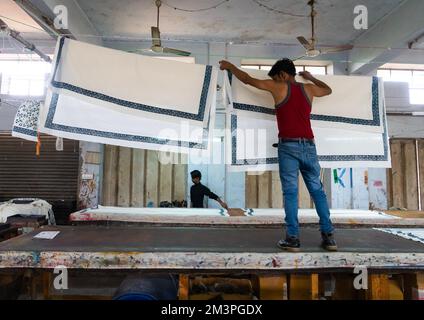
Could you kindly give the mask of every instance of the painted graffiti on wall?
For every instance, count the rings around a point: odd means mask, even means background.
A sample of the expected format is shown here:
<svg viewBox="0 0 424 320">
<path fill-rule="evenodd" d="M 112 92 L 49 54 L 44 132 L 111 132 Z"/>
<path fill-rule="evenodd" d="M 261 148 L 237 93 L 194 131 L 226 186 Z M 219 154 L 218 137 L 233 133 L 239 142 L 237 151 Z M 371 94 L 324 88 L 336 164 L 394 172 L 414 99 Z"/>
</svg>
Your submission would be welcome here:
<svg viewBox="0 0 424 320">
<path fill-rule="evenodd" d="M 97 207 L 99 202 L 99 193 L 101 162 L 101 148 L 99 144 L 80 142 L 80 153 L 81 157 L 80 164 L 80 177 L 79 182 L 78 205 L 78 210 Z"/>
<path fill-rule="evenodd" d="M 82 175 L 78 200 L 78 209 L 80 210 L 86 208 L 92 208 L 97 207 L 98 203 L 97 190 L 97 185 L 96 180 L 94 174 L 90 174 L 86 173 Z M 94 178 L 90 179 L 84 179 L 83 180 L 84 176 L 91 176 Z"/>
</svg>

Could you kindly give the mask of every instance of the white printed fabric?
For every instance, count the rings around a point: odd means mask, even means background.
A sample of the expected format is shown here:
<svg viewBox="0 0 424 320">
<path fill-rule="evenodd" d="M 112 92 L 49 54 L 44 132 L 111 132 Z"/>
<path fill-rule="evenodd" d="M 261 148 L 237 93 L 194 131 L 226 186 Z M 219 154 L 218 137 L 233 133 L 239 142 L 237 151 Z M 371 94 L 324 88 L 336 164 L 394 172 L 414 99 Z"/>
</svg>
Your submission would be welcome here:
<svg viewBox="0 0 424 320">
<path fill-rule="evenodd" d="M 391 166 L 389 143 L 387 129 L 387 122 L 385 116 L 384 91 L 381 80 L 375 77 L 377 87 L 372 90 L 372 100 L 377 101 L 378 113 L 382 117 L 376 130 L 360 130 L 361 126 L 354 127 L 340 123 L 335 126 L 328 120 L 326 127 L 313 120 L 312 125 L 315 137 L 319 162 L 322 168 L 365 167 L 386 168 Z M 230 165 L 230 171 L 255 171 L 278 170 L 278 150 L 272 145 L 278 142 L 278 129 L 275 115 L 246 108 L 239 108 L 235 103 L 234 94 L 239 94 L 233 90 L 231 94 L 233 98 L 233 107 L 227 118 L 227 132 L 231 132 L 227 137 L 227 161 Z M 320 98 L 316 98 L 313 104 L 314 110 L 319 102 Z M 345 110 L 345 106 L 339 103 L 338 108 Z M 347 96 L 345 100 L 349 100 L 351 96 Z M 226 101 L 230 101 L 229 96 Z"/>
<path fill-rule="evenodd" d="M 28 100 L 23 103 L 19 108 L 15 116 L 14 123 L 12 129 L 12 136 L 21 138 L 27 140 L 37 142 L 38 120 L 41 102 L 40 101 Z"/>
<path fill-rule="evenodd" d="M 46 102 L 41 108 L 39 126 L 40 132 L 64 138 L 146 149 L 180 152 L 186 152 L 190 149 L 207 149 L 215 107 L 217 76 L 217 69 L 211 66 L 199 65 L 153 58 L 92 45 L 64 38 L 58 41 L 50 86 L 47 91 Z"/>
<path fill-rule="evenodd" d="M 316 77 L 329 85 L 332 89 L 332 94 L 328 96 L 314 99 L 311 117 L 313 127 L 334 128 L 364 132 L 383 132 L 381 108 L 378 94 L 379 88 L 379 82 L 378 77 L 329 75 L 320 75 Z M 267 115 L 274 115 L 275 111 L 273 96 L 268 92 L 257 89 L 249 85 L 244 84 L 235 77 L 229 74 L 230 79 L 226 81 L 226 91 L 232 107 L 235 110 L 242 110 L 254 113 L 258 116 Z M 257 78 L 262 79 L 269 79 L 266 71 L 254 70 L 248 70 L 248 73 Z M 306 82 L 302 77 L 296 77 L 297 82 Z"/>
<path fill-rule="evenodd" d="M 407 239 L 415 241 L 422 243 L 424 243 L 424 229 L 418 228 L 411 229 L 399 228 L 375 228 L 375 230 L 388 233 Z"/>
<path fill-rule="evenodd" d="M 7 202 L 0 203 L 0 223 L 5 223 L 9 217 L 16 215 L 30 216 L 31 215 L 44 215 L 50 224 L 55 224 L 55 218 L 52 210 L 52 206 L 44 200 L 38 199 L 13 199 Z M 32 201 L 26 204 L 13 203 L 17 200 L 27 200 Z"/>
<path fill-rule="evenodd" d="M 332 219 L 337 219 L 342 220 L 342 219 L 354 221 L 359 219 L 370 220 L 386 220 L 401 219 L 401 218 L 394 216 L 389 215 L 379 211 L 366 210 L 348 209 L 330 209 Z M 280 216 L 285 217 L 285 213 L 284 209 L 271 209 L 249 208 L 245 208 L 244 212 L 246 216 Z M 315 209 L 300 209 L 298 214 L 299 218 L 315 218 L 319 219 Z"/>
</svg>

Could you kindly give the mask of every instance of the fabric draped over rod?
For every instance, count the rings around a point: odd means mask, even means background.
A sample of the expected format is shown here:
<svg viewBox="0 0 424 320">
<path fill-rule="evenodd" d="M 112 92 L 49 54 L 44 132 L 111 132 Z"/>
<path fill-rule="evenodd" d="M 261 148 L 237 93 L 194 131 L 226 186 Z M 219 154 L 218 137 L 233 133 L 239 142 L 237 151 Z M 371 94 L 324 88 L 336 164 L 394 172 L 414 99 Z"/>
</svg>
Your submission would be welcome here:
<svg viewBox="0 0 424 320">
<path fill-rule="evenodd" d="M 390 167 L 390 157 L 382 80 L 376 77 L 326 76 L 317 77 L 331 86 L 333 91 L 332 95 L 326 97 L 314 99 L 311 117 L 320 164 L 324 168 L 349 167 Z M 271 146 L 278 141 L 278 132 L 274 109 L 274 102 L 271 94 L 244 84 L 228 73 L 224 78 L 225 93 L 228 104 L 227 128 L 232 134 L 227 136 L 227 146 L 226 150 L 227 162 L 231 163 L 230 169 L 234 171 L 253 171 L 278 170 L 278 162 L 277 149 Z M 265 71 L 249 70 L 248 73 L 257 78 L 266 79 L 267 75 Z"/>
<path fill-rule="evenodd" d="M 215 67 L 154 58 L 97 46 L 65 38 L 59 38 L 57 45 L 45 102 L 26 102 L 18 110 L 12 132 L 14 136 L 35 141 L 39 132 L 63 138 L 145 149 L 186 153 L 193 149 L 210 151 L 215 120 L 218 69 Z M 329 84 L 333 91 L 332 95 L 314 99 L 311 117 L 321 166 L 325 168 L 346 167 L 390 167 L 390 155 L 382 80 L 376 77 L 330 76 L 316 76 Z M 278 134 L 272 95 L 244 84 L 224 71 L 223 95 L 226 108 L 226 164 L 234 171 L 251 171 L 278 170 L 277 149 L 272 146 L 277 140 Z M 253 77 L 264 79 L 268 78 L 267 73 L 259 70 L 248 70 Z"/>
<path fill-rule="evenodd" d="M 64 38 L 58 40 L 51 79 L 47 90 L 46 101 L 41 107 L 38 128 L 40 132 L 65 138 L 130 147 L 165 151 L 186 152 L 190 149 L 207 149 L 214 122 L 217 81 L 217 68 L 209 66 L 153 58 L 97 46 Z"/>
</svg>

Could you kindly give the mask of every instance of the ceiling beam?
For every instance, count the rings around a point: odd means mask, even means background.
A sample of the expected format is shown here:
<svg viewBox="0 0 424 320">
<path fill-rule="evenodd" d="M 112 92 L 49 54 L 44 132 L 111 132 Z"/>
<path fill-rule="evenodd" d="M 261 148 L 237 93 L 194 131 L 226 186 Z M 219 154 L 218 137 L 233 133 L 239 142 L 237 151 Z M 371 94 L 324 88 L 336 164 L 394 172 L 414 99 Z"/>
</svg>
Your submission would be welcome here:
<svg viewBox="0 0 424 320">
<path fill-rule="evenodd" d="M 424 30 L 424 21 L 423 17 L 424 7 L 424 1 L 420 0 L 406 0 L 400 4 L 398 8 L 382 19 L 375 25 L 357 38 L 354 42 L 354 49 L 350 52 L 349 59 L 349 73 L 362 74 L 368 74 L 395 56 L 404 52 L 403 50 L 387 50 L 396 46 L 402 46 L 407 50 L 409 42 L 420 33 Z"/>
<path fill-rule="evenodd" d="M 15 3 L 22 9 L 37 23 L 53 38 L 56 38 L 62 34 L 65 34 L 65 32 L 57 29 L 54 26 L 53 20 L 44 12 L 34 5 L 28 0 L 14 0 Z"/>
<path fill-rule="evenodd" d="M 102 38 L 85 13 L 75 0 L 13 0 L 19 5 L 29 14 L 45 29 L 51 34 L 53 33 L 55 36 L 66 35 L 71 36 L 69 37 L 93 44 L 102 45 Z M 55 17 L 53 12 L 55 7 L 60 5 L 66 7 L 68 12 L 68 27 L 66 30 L 60 29 L 56 29 L 53 22 Z M 40 8 L 48 8 L 49 12 L 43 12 Z"/>
</svg>

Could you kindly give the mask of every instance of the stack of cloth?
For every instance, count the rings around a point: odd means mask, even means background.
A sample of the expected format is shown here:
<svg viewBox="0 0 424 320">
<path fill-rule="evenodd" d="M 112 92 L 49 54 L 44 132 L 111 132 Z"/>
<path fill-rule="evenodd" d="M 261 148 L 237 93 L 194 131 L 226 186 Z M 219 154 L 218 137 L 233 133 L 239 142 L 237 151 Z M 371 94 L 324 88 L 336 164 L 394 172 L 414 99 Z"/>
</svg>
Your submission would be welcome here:
<svg viewBox="0 0 424 320">
<path fill-rule="evenodd" d="M 382 80 L 376 77 L 350 76 L 328 76 L 316 76 L 328 84 L 333 90 L 332 95 L 314 99 L 311 117 L 320 165 L 324 168 L 353 167 L 364 167 L 385 168 L 390 167 L 390 157 Z M 227 161 L 230 165 L 230 170 L 237 171 L 253 171 L 278 170 L 278 160 L 277 149 L 273 146 L 278 140 L 278 131 L 272 94 L 242 83 L 230 74 L 224 76 L 225 98 L 230 110 L 227 120 L 227 132 L 232 132 L 227 137 L 226 149 Z M 261 79 L 269 79 L 265 71 L 255 70 L 247 70 L 251 76 Z M 300 78 L 296 78 L 300 82 L 305 82 Z"/>
<path fill-rule="evenodd" d="M 40 105 L 36 131 L 63 138 L 145 149 L 188 153 L 190 149 L 208 149 L 214 119 L 217 82 L 217 69 L 211 66 L 186 63 L 138 55 L 93 45 L 65 38 L 60 38 L 57 45 L 51 78 L 44 103 Z"/>
<path fill-rule="evenodd" d="M 22 217 L 28 216 L 27 217 L 36 215 L 37 216 L 44 216 L 48 220 L 49 224 L 56 224 L 54 214 L 52 210 L 52 206 L 47 201 L 40 199 L 28 198 L 30 199 L 20 198 L 12 199 L 6 202 L 0 203 L 0 223 L 4 223 L 7 222 L 8 218 L 17 215 L 24 216 Z"/>
</svg>

